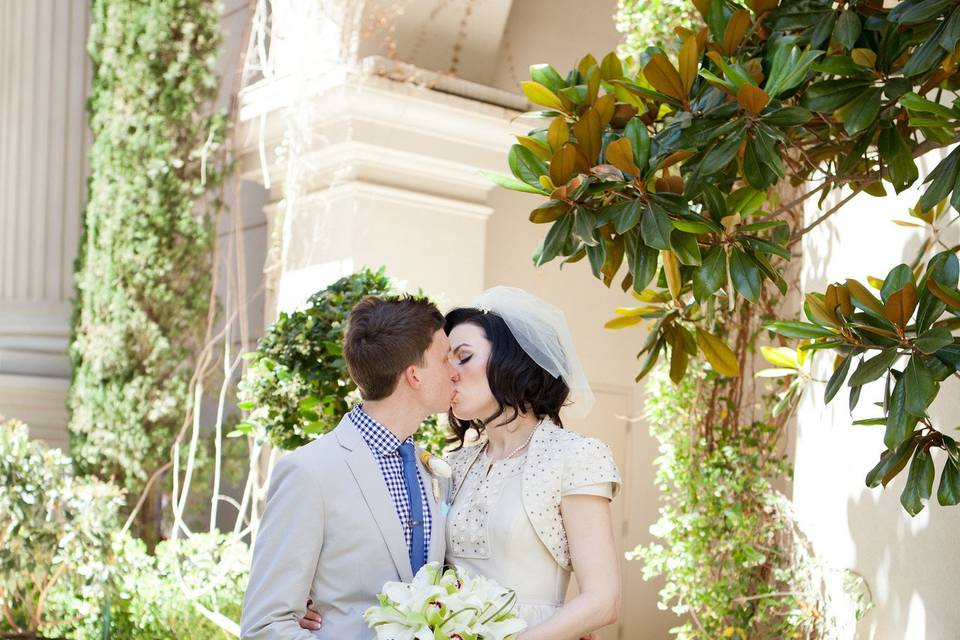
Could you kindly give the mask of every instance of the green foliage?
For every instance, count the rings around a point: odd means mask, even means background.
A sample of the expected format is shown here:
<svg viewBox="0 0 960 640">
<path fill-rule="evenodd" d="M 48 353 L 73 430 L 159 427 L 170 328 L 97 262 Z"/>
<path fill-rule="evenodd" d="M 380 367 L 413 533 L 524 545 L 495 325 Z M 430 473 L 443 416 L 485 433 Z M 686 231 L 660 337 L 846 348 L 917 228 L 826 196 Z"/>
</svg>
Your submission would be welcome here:
<svg viewBox="0 0 960 640">
<path fill-rule="evenodd" d="M 194 534 L 187 540 L 165 541 L 158 544 L 154 555 L 149 554 L 143 542 L 125 534 L 114 534 L 112 559 L 108 569 L 109 587 L 104 598 L 93 600 L 85 599 L 82 594 L 66 591 L 54 594 L 51 605 L 65 623 L 51 626 L 48 633 L 81 640 L 191 640 L 195 638 L 226 640 L 237 637 L 228 631 L 239 618 L 244 590 L 248 579 L 249 551 L 244 543 L 233 537 L 215 533 Z M 77 611 L 85 611 L 83 616 L 76 616 Z"/>
<path fill-rule="evenodd" d="M 960 371 L 960 338 L 951 334 L 951 330 L 960 327 L 960 293 L 957 288 L 960 277 L 960 263 L 953 252 L 943 251 L 930 259 L 918 283 L 910 266 L 903 264 L 893 269 L 880 285 L 879 297 L 855 279 L 830 285 L 824 294 L 807 294 L 805 307 L 806 323 L 771 323 L 770 328 L 787 336 L 804 330 L 814 339 L 799 348 L 815 349 L 823 345 L 835 345 L 834 372 L 827 384 L 824 401 L 829 403 L 845 383 L 850 387 L 849 406 L 851 410 L 858 404 L 861 387 L 879 380 L 884 380 L 884 400 L 878 404 L 877 417 L 858 421 L 862 424 L 883 425 L 885 450 L 876 466 L 867 474 L 866 483 L 869 487 L 885 486 L 904 469 L 913 456 L 901 501 L 907 512 L 916 516 L 931 496 L 934 471 L 929 449 L 938 448 L 947 451 L 937 495 L 940 505 L 954 506 L 960 498 L 960 452 L 955 439 L 934 429 L 926 411 L 939 392 L 940 383 Z"/>
<path fill-rule="evenodd" d="M 258 342 L 257 351 L 246 354 L 248 368 L 238 386 L 239 407 L 251 412 L 231 435 L 253 434 L 283 449 L 294 449 L 333 429 L 359 398 L 356 385 L 350 376 L 341 350 L 349 312 L 363 297 L 395 295 L 396 290 L 382 268 L 376 272 L 366 269 L 341 279 L 310 297 L 304 309 L 289 313 L 281 312 L 278 319 Z M 419 443 L 438 455 L 444 442 L 444 434 L 436 418 L 430 418 L 416 435 Z"/>
<path fill-rule="evenodd" d="M 110 637 L 127 640 L 146 640 L 203 638 L 228 640 L 234 637 L 212 619 L 239 620 L 244 590 L 248 581 L 249 552 L 245 544 L 235 538 L 215 533 L 195 535 L 185 540 L 161 542 L 157 547 L 155 556 L 147 555 L 145 546 L 138 540 L 126 538 L 118 546 L 117 563 L 124 569 L 117 577 L 110 608 Z M 100 636 L 92 635 L 89 640 L 96 640 Z M 204 615 L 203 610 L 214 614 Z"/>
<path fill-rule="evenodd" d="M 661 452 L 655 463 L 660 497 L 660 517 L 651 530 L 658 541 L 635 549 L 627 558 L 644 560 L 644 577 L 663 576 L 667 582 L 660 592 L 661 604 L 687 620 L 670 631 L 681 640 L 704 640 L 718 638 L 796 638 L 831 637 L 824 627 L 828 622 L 820 589 L 818 568 L 805 552 L 805 542 L 794 524 L 788 501 L 771 483 L 790 474 L 785 456 L 770 450 L 778 426 L 758 421 L 736 433 L 714 432 L 711 436 L 719 443 L 714 447 L 704 437 L 690 438 L 697 429 L 693 421 L 697 385 L 712 375 L 701 366 L 691 366 L 690 373 L 677 384 L 669 382 L 665 365 L 660 367 L 648 378 L 645 416 Z"/>
<path fill-rule="evenodd" d="M 524 115 L 542 122 L 509 150 L 511 176 L 496 178 L 503 187 L 542 195 L 546 201 L 530 213 L 530 222 L 550 225 L 533 256 L 535 265 L 585 260 L 594 276 L 610 287 L 615 281 L 649 305 L 624 310 L 609 326 L 618 329 L 652 319 L 651 334 L 638 355 L 646 356 L 637 379 L 647 374 L 662 355 L 670 353 L 672 380 L 679 381 L 697 354 L 706 357 L 715 372 L 727 377 L 740 375 L 730 349 L 712 334 L 741 301 L 758 306 L 770 284 L 784 297 L 789 289 L 783 275 L 798 240 L 818 223 L 803 227 L 791 210 L 804 200 L 843 188 L 886 196 L 885 182 L 899 193 L 920 180 L 914 157 L 959 140 L 960 108 L 948 99 L 960 85 L 956 48 L 960 38 L 960 7 L 941 0 L 909 0 L 889 9 L 876 2 L 838 3 L 815 0 L 749 0 L 744 6 L 731 2 L 693 1 L 705 25 L 697 31 L 680 29 L 676 54 L 634 43 L 638 65 L 626 64 L 611 52 L 599 62 L 589 53 L 565 77 L 548 65 L 534 65 L 523 89 L 530 100 L 546 109 Z M 946 376 L 960 374 L 930 349 L 951 355 L 958 324 L 937 319 L 960 300 L 955 278 L 943 286 L 933 278 L 922 314 L 919 344 L 893 332 L 886 345 L 887 353 L 862 374 L 900 378 L 892 349 L 914 349 L 915 365 L 902 371 L 905 381 L 888 393 L 897 422 L 885 440 L 888 449 L 908 438 Z M 960 212 L 960 150 L 953 150 L 928 176 L 914 215 L 931 224 L 946 202 Z M 832 328 L 785 321 L 778 326 L 787 336 L 818 340 L 807 349 L 850 348 Z M 895 308 L 904 331 L 913 311 L 901 269 L 885 288 L 882 306 Z M 904 508 L 913 515 L 930 494 L 928 464 L 921 458 Z M 795 188 L 815 179 L 821 183 L 790 203 L 781 203 L 778 187 L 787 182 Z M 928 420 L 928 439 L 915 449 L 918 455 L 949 444 Z M 893 322 L 862 311 L 875 336 Z M 922 251 L 928 259 L 942 228 L 957 221 L 944 219 Z M 957 491 L 951 485 L 939 493 L 950 504 Z M 833 214 L 846 199 L 818 220 Z M 908 385 L 920 395 L 903 393 Z M 639 7 L 624 3 L 627 13 Z"/>
<path fill-rule="evenodd" d="M 51 629 L 51 622 L 68 617 L 96 615 L 105 589 L 105 578 L 110 552 L 110 531 L 118 526 L 118 512 L 122 502 L 120 491 L 115 486 L 92 479 L 74 478 L 70 460 L 58 450 L 29 439 L 26 425 L 13 420 L 0 423 L 0 609 L 0 632 L 34 634 Z"/>
<path fill-rule="evenodd" d="M 222 179 L 212 158 L 223 136 L 224 118 L 209 114 L 219 86 L 214 71 L 220 44 L 220 4 L 212 0 L 155 0 L 149 3 L 94 1 L 88 49 L 94 69 L 89 107 L 93 141 L 90 153 L 89 198 L 83 222 L 83 235 L 76 267 L 76 297 L 71 348 L 73 379 L 69 396 L 71 449 L 78 470 L 118 479 L 134 496 L 167 455 L 174 433 L 180 428 L 190 405 L 188 386 L 194 361 L 207 324 L 211 279 L 212 230 L 210 218 L 203 213 L 203 197 Z"/>
<path fill-rule="evenodd" d="M 616 18 L 618 31 L 625 36 L 620 48 L 620 54 L 624 57 L 636 57 L 649 46 L 656 46 L 666 49 L 673 47 L 676 39 L 674 29 L 678 27 L 692 30 L 702 22 L 697 14 L 695 6 L 688 0 L 619 0 Z"/>
</svg>

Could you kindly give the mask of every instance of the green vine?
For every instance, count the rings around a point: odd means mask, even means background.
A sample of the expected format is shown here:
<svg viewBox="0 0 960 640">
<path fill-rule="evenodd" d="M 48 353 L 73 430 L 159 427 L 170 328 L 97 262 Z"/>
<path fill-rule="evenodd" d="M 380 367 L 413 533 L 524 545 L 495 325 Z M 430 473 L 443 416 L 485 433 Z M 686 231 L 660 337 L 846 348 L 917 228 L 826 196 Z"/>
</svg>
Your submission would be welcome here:
<svg viewBox="0 0 960 640">
<path fill-rule="evenodd" d="M 223 137 L 225 118 L 211 112 L 219 84 L 214 69 L 221 42 L 219 3 L 212 0 L 152 0 L 148 2 L 94 0 L 88 48 L 93 68 L 89 115 L 93 134 L 87 204 L 76 270 L 76 294 L 71 348 L 73 378 L 69 395 L 71 450 L 78 471 L 118 479 L 134 497 L 152 472 L 168 457 L 170 443 L 190 410 L 190 373 L 209 319 L 213 231 L 206 200 L 223 176 L 213 159 Z"/>
</svg>

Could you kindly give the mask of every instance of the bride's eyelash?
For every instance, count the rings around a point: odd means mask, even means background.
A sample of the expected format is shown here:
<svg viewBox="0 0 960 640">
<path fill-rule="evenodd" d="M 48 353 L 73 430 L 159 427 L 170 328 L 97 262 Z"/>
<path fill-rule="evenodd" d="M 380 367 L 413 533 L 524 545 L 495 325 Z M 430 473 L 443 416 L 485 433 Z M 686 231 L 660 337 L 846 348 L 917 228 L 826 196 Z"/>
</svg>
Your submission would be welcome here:
<svg viewBox="0 0 960 640">
<path fill-rule="evenodd" d="M 463 365 L 470 361 L 473 356 L 471 355 L 465 357 L 459 360 L 459 365 Z"/>
</svg>

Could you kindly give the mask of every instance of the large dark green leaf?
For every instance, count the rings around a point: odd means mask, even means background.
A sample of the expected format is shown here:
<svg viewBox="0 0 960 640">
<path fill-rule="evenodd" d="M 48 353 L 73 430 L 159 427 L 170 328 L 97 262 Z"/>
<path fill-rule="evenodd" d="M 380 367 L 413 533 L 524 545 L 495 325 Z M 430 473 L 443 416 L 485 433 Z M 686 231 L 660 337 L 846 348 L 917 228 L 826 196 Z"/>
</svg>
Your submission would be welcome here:
<svg viewBox="0 0 960 640">
<path fill-rule="evenodd" d="M 893 268 L 887 275 L 881 288 L 881 299 L 885 304 L 891 295 L 903 289 L 909 283 L 915 283 L 913 272 L 907 264 L 900 264 Z"/>
<path fill-rule="evenodd" d="M 886 163 L 889 171 L 889 179 L 898 194 L 911 185 L 919 178 L 919 172 L 909 149 L 896 126 L 891 126 L 887 128 L 881 129 L 878 144 L 880 155 Z"/>
<path fill-rule="evenodd" d="M 776 174 L 765 164 L 760 161 L 756 140 L 748 139 L 746 145 L 743 161 L 743 166 L 744 174 L 749 184 L 756 189 L 765 189 L 774 184 L 777 180 Z"/>
<path fill-rule="evenodd" d="M 694 297 L 701 302 L 705 300 L 722 287 L 726 280 L 726 253 L 722 246 L 713 246 L 705 254 L 700 268 L 694 270 L 692 278 Z"/>
<path fill-rule="evenodd" d="M 535 266 L 540 266 L 548 262 L 557 256 L 569 237 L 573 227 L 574 220 L 574 216 L 572 212 L 568 212 L 555 222 L 547 233 L 541 246 L 534 257 Z"/>
<path fill-rule="evenodd" d="M 943 506 L 954 506 L 960 503 L 960 468 L 952 459 L 948 458 L 944 463 L 937 495 L 939 504 Z"/>
<path fill-rule="evenodd" d="M 914 52 L 902 70 L 903 75 L 907 78 L 925 73 L 941 62 L 948 53 L 939 45 L 939 40 L 943 34 L 945 29 L 945 23 L 941 23 L 940 25 L 931 37 L 923 42 Z"/>
<path fill-rule="evenodd" d="M 879 354 L 862 361 L 850 378 L 848 385 L 852 387 L 864 385 L 877 379 L 887 373 L 897 359 L 899 355 L 895 349 L 882 350 Z"/>
<path fill-rule="evenodd" d="M 809 86 L 801 100 L 802 106 L 813 111 L 822 112 L 832 112 L 847 104 L 861 95 L 864 90 L 870 84 L 869 80 L 857 79 L 837 79 L 817 82 Z"/>
<path fill-rule="evenodd" d="M 696 235 L 690 233 L 686 233 L 676 229 L 672 232 L 671 239 L 671 244 L 681 264 L 692 266 L 700 265 L 702 261 L 700 250 Z"/>
<path fill-rule="evenodd" d="M 579 239 L 588 247 L 596 246 L 601 243 L 595 236 L 594 232 L 598 225 L 597 216 L 587 209 L 583 207 L 577 207 L 573 210 L 574 218 L 573 233 Z"/>
<path fill-rule="evenodd" d="M 865 129 L 875 121 L 879 113 L 881 104 L 881 87 L 871 87 L 858 96 L 849 107 L 844 117 L 844 127 L 848 134 L 854 134 Z"/>
<path fill-rule="evenodd" d="M 830 75 L 863 75 L 872 71 L 871 69 L 856 64 L 848 54 L 843 56 L 832 56 L 825 58 L 813 65 L 813 69 L 818 72 Z"/>
<path fill-rule="evenodd" d="M 705 176 L 714 174 L 726 167 L 735 156 L 745 136 L 745 130 L 741 130 L 731 133 L 724 139 L 710 149 L 706 154 L 700 166 L 700 173 Z"/>
<path fill-rule="evenodd" d="M 658 251 L 645 245 L 641 240 L 639 230 L 634 228 L 624 236 L 626 257 L 628 262 L 628 267 L 633 278 L 633 287 L 635 291 L 642 292 L 654 277 L 657 269 Z"/>
<path fill-rule="evenodd" d="M 939 385 L 934 380 L 930 372 L 923 363 L 920 356 L 915 356 L 910 359 L 903 376 L 906 401 L 905 407 L 908 413 L 917 417 L 923 417 L 928 406 L 935 398 L 939 389 Z"/>
<path fill-rule="evenodd" d="M 733 247 L 730 256 L 730 275 L 736 290 L 745 298 L 757 304 L 762 288 L 762 281 L 760 271 L 754 260 L 739 248 Z"/>
<path fill-rule="evenodd" d="M 618 210 L 616 217 L 612 218 L 617 233 L 622 235 L 637 225 L 645 208 L 644 203 L 638 199 L 634 199 L 624 204 L 622 210 Z"/>
<path fill-rule="evenodd" d="M 917 441 L 914 437 L 905 441 L 893 450 L 889 449 L 884 451 L 879 462 L 867 475 L 865 480 L 867 487 L 874 488 L 882 483 L 885 487 L 905 466 L 917 445 Z"/>
<path fill-rule="evenodd" d="M 948 19 L 939 40 L 940 46 L 947 51 L 953 51 L 960 40 L 960 8 L 953 10 Z"/>
<path fill-rule="evenodd" d="M 587 245 L 585 248 L 588 260 L 594 277 L 601 278 L 601 269 L 606 259 L 605 243 L 600 242 L 594 245 Z"/>
<path fill-rule="evenodd" d="M 770 66 L 770 72 L 767 78 L 764 89 L 771 98 L 775 98 L 795 87 L 805 80 L 813 64 L 825 52 L 816 50 L 801 51 L 794 43 L 785 43 L 786 39 L 777 42 Z"/>
<path fill-rule="evenodd" d="M 813 339 L 825 337 L 836 337 L 837 333 L 821 326 L 810 323 L 798 321 L 775 321 L 766 325 L 766 328 L 778 334 L 788 338 L 799 339 Z"/>
<path fill-rule="evenodd" d="M 648 162 L 649 158 L 651 142 L 649 135 L 644 124 L 638 117 L 634 117 L 629 121 L 624 129 L 624 136 L 630 141 L 633 153 L 633 160 L 637 167 L 643 172 Z"/>
<path fill-rule="evenodd" d="M 784 247 L 775 243 L 759 238 L 751 236 L 741 236 L 741 240 L 756 252 L 764 253 L 778 256 L 785 259 L 790 259 L 791 255 L 789 251 Z"/>
<path fill-rule="evenodd" d="M 642 215 L 640 227 L 642 238 L 645 244 L 656 249 L 664 250 L 671 249 L 670 238 L 673 230 L 673 226 L 668 216 L 657 208 L 649 207 Z"/>
<path fill-rule="evenodd" d="M 944 251 L 932 257 L 928 263 L 927 270 L 930 277 L 941 284 L 955 289 L 960 279 L 960 260 L 954 252 L 950 251 Z"/>
<path fill-rule="evenodd" d="M 954 339 L 950 331 L 942 327 L 936 327 L 926 331 L 917 338 L 914 343 L 917 348 L 922 352 L 926 354 L 934 354 L 944 347 L 953 343 Z"/>
<path fill-rule="evenodd" d="M 828 403 L 834 398 L 836 394 L 843 385 L 848 375 L 851 363 L 855 354 L 851 353 L 843 359 L 831 376 L 826 385 L 824 397 L 824 404 Z"/>
<path fill-rule="evenodd" d="M 960 372 L 960 343 L 955 343 L 942 348 L 936 353 L 937 358 L 946 365 L 952 367 L 958 372 Z"/>
<path fill-rule="evenodd" d="M 521 180 L 531 186 L 542 188 L 539 181 L 540 175 L 549 175 L 549 170 L 544 161 L 537 157 L 532 151 L 521 145 L 516 144 L 511 147 L 508 156 L 508 162 L 511 170 L 514 175 Z"/>
<path fill-rule="evenodd" d="M 917 418 L 908 414 L 906 410 L 906 386 L 902 375 L 897 381 L 891 394 L 888 409 L 887 424 L 884 436 L 884 444 L 891 449 L 897 447 L 911 436 L 917 423 Z"/>
<path fill-rule="evenodd" d="M 920 449 L 914 456 L 911 463 L 906 485 L 901 496 L 901 504 L 912 517 L 918 514 L 924 507 L 925 501 L 930 498 L 935 474 L 934 464 L 928 449 Z"/>
<path fill-rule="evenodd" d="M 689 214 L 689 205 L 686 199 L 682 195 L 667 192 L 649 193 L 648 196 L 651 208 L 660 208 L 662 211 L 682 216 Z"/>
<path fill-rule="evenodd" d="M 813 116 L 812 112 L 801 107 L 786 107 L 769 113 L 762 118 L 763 122 L 772 126 L 783 128 L 797 126 L 808 122 Z"/>
<path fill-rule="evenodd" d="M 708 182 L 703 182 L 700 189 L 701 196 L 705 207 L 706 207 L 710 216 L 713 220 L 718 222 L 727 215 L 727 210 L 725 201 L 721 192 L 716 186 Z"/>
<path fill-rule="evenodd" d="M 938 164 L 923 182 L 931 184 L 921 197 L 918 204 L 922 210 L 926 211 L 931 209 L 948 195 L 953 189 L 960 171 L 960 146 L 958 146 Z"/>
<path fill-rule="evenodd" d="M 848 50 L 853 49 L 862 29 L 862 25 L 859 15 L 853 10 L 848 8 L 841 12 L 834 29 L 834 37 Z"/>
<path fill-rule="evenodd" d="M 837 16 L 836 12 L 831 9 L 818 13 L 822 14 L 814 17 L 813 26 L 810 37 L 810 44 L 814 47 L 820 47 L 828 42 L 831 35 L 835 27 Z"/>
<path fill-rule="evenodd" d="M 887 17 L 889 21 L 899 24 L 909 25 L 929 21 L 941 15 L 949 8 L 955 4 L 955 0 L 924 0 L 917 2 L 901 2 L 891 10 Z"/>
</svg>

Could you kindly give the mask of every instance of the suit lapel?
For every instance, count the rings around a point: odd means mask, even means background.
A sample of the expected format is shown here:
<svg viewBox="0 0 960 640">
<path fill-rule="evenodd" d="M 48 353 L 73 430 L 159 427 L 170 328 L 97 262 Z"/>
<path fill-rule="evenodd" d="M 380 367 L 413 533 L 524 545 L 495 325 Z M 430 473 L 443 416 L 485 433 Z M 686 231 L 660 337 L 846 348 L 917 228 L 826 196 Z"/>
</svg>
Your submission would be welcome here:
<svg viewBox="0 0 960 640">
<path fill-rule="evenodd" d="M 380 531 L 389 552 L 403 581 L 409 581 L 413 578 L 409 555 L 402 527 L 397 514 L 395 506 L 387 488 L 378 463 L 361 435 L 349 417 L 345 417 L 335 431 L 340 444 L 350 451 L 346 457 L 346 462 Z"/>
</svg>

